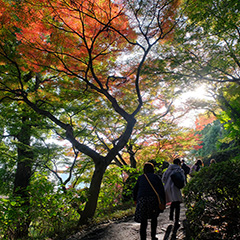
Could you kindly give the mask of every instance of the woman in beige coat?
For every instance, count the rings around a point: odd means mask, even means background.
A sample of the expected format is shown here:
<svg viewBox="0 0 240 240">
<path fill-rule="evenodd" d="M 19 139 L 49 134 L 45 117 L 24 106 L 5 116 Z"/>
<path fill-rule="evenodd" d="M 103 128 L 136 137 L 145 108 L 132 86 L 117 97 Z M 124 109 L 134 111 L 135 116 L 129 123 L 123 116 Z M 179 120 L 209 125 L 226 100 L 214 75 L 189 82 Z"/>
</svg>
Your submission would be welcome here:
<svg viewBox="0 0 240 240">
<path fill-rule="evenodd" d="M 164 186 L 166 197 L 166 202 L 168 203 L 170 202 L 171 203 L 170 210 L 170 217 L 169 215 L 170 220 L 174 220 L 174 210 L 175 212 L 175 227 L 179 227 L 180 226 L 179 222 L 180 212 L 180 204 L 183 201 L 182 196 L 181 190 L 177 187 L 175 185 L 171 178 L 171 175 L 175 172 L 182 172 L 180 173 L 184 176 L 182 177 L 185 178 L 183 169 L 181 169 L 181 163 L 180 159 L 176 158 L 175 160 L 174 158 L 173 164 L 169 166 L 167 170 L 164 173 L 162 177 L 162 180 L 164 184 Z"/>
</svg>

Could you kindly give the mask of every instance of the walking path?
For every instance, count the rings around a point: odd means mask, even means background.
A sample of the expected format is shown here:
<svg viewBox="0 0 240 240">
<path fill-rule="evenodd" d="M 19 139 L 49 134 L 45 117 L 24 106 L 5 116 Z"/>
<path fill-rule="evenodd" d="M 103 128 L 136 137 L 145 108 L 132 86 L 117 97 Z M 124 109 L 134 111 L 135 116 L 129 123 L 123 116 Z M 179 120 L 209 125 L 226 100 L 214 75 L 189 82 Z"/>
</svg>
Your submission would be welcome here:
<svg viewBox="0 0 240 240">
<path fill-rule="evenodd" d="M 98 227 L 93 230 L 89 230 L 85 232 L 80 232 L 69 238 L 67 240 L 140 240 L 139 233 L 140 224 L 135 222 L 134 222 L 133 217 L 126 219 L 119 222 L 111 222 L 104 224 L 99 225 Z M 160 214 L 158 220 L 157 233 L 156 237 L 160 240 L 173 240 L 177 239 L 181 240 L 186 239 L 186 235 L 184 225 L 183 227 L 186 217 L 185 215 L 186 209 L 181 203 L 180 221 L 181 225 L 178 229 L 174 229 L 173 222 L 169 220 L 169 205 L 164 212 Z M 151 240 L 150 233 L 150 222 L 147 229 L 147 240 Z"/>
</svg>

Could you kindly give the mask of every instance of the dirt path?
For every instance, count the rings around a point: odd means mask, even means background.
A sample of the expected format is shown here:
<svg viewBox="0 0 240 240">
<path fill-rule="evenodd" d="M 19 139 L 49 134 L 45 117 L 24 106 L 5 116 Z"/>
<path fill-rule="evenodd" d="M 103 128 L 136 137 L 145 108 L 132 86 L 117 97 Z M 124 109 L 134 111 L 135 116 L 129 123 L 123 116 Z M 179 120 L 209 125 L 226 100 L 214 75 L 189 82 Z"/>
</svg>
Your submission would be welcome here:
<svg viewBox="0 0 240 240">
<path fill-rule="evenodd" d="M 96 229 L 85 232 L 80 232 L 69 238 L 67 240 L 140 240 L 139 234 L 139 230 L 140 224 L 135 222 L 132 217 L 123 221 L 115 222 L 111 222 L 104 224 L 99 225 Z M 158 222 L 157 233 L 156 237 L 160 240 L 166 240 L 185 239 L 185 230 L 183 226 L 185 222 L 186 217 L 185 216 L 186 209 L 184 207 L 181 203 L 181 208 L 180 221 L 181 225 L 178 229 L 174 229 L 173 222 L 169 220 L 169 207 L 167 207 L 165 211 L 159 215 Z M 147 232 L 148 240 L 151 240 L 150 233 L 150 224 L 148 224 Z"/>
</svg>

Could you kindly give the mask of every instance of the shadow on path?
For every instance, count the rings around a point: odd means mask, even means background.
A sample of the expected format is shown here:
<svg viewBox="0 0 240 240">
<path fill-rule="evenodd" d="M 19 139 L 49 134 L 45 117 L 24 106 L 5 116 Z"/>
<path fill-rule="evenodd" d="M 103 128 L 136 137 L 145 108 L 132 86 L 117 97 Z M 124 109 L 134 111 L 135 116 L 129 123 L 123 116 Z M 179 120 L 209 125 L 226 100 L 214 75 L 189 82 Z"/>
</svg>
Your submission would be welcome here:
<svg viewBox="0 0 240 240">
<path fill-rule="evenodd" d="M 172 230 L 173 225 L 169 225 L 166 230 L 166 232 L 163 240 L 168 240 Z"/>
<path fill-rule="evenodd" d="M 171 224 L 167 227 L 163 240 L 176 240 L 177 238 L 177 232 L 179 227 L 175 226 L 174 226 Z"/>
</svg>

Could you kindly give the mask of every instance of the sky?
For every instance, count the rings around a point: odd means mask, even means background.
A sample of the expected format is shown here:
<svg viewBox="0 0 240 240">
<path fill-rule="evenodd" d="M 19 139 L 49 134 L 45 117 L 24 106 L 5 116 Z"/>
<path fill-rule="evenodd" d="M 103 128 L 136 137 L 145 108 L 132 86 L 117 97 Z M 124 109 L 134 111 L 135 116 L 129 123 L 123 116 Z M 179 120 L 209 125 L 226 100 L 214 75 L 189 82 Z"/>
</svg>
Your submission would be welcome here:
<svg viewBox="0 0 240 240">
<path fill-rule="evenodd" d="M 175 104 L 176 105 L 184 104 L 185 101 L 190 98 L 197 99 L 202 100 L 200 99 L 207 100 L 213 100 L 213 98 L 208 94 L 206 85 L 202 85 L 192 90 L 194 91 L 189 91 L 183 94 L 182 95 Z M 185 127 L 189 127 L 194 128 L 195 126 L 195 120 L 198 114 L 205 112 L 205 110 L 203 109 L 193 109 L 187 114 L 183 117 L 179 123 L 180 126 Z"/>
</svg>

